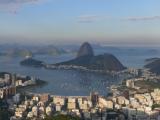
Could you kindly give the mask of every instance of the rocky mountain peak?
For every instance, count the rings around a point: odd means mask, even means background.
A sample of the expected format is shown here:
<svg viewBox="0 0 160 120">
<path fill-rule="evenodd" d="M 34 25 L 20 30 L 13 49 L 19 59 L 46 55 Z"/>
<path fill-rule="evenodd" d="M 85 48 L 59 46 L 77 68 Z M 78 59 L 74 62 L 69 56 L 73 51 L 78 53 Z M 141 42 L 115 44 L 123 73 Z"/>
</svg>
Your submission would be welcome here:
<svg viewBox="0 0 160 120">
<path fill-rule="evenodd" d="M 78 57 L 87 56 L 94 56 L 94 53 L 91 45 L 87 42 L 86 42 L 82 44 L 78 52 L 77 57 L 78 59 Z"/>
</svg>

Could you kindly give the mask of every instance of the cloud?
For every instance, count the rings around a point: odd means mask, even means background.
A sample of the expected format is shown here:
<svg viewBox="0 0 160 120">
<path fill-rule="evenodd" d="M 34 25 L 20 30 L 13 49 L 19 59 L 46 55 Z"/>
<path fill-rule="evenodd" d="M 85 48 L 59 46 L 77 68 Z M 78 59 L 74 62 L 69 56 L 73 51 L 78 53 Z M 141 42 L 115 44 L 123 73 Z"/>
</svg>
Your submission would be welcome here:
<svg viewBox="0 0 160 120">
<path fill-rule="evenodd" d="M 99 18 L 99 16 L 93 15 L 81 15 L 83 16 L 78 16 L 77 19 L 79 23 L 91 23 L 97 21 Z"/>
<path fill-rule="evenodd" d="M 160 20 L 160 16 L 144 16 L 142 17 L 129 17 L 124 19 L 124 20 L 133 21 L 149 21 L 156 20 Z"/>
<path fill-rule="evenodd" d="M 105 16 L 91 15 L 82 15 L 77 17 L 77 22 L 80 23 L 91 23 L 95 22 L 100 21 L 111 19 L 111 17 L 109 16 Z"/>
<path fill-rule="evenodd" d="M 46 1 L 44 0 L 0 0 L 0 11 L 6 11 L 13 12 L 17 12 L 17 10 L 25 4 L 34 4 L 38 3 L 42 1 Z"/>
<path fill-rule="evenodd" d="M 0 4 L 13 4 L 22 3 L 35 2 L 39 0 L 37 0 L 0 0 Z"/>
</svg>

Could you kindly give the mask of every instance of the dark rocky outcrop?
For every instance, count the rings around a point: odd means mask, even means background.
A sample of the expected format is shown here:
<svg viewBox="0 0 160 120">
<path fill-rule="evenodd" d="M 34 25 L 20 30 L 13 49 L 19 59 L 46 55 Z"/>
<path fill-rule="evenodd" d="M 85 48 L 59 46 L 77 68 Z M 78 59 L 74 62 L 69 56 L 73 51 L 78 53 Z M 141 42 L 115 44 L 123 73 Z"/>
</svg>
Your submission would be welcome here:
<svg viewBox="0 0 160 120">
<path fill-rule="evenodd" d="M 90 63 L 91 65 L 91 69 L 99 69 L 103 70 L 116 71 L 120 71 L 126 68 L 127 67 L 124 67 L 121 63 L 114 55 L 105 53 L 106 54 L 94 56 L 91 60 Z"/>
<path fill-rule="evenodd" d="M 89 43 L 84 43 L 80 48 L 80 49 L 76 58 L 68 61 L 55 64 L 54 64 L 55 66 L 64 65 L 72 65 L 86 67 L 87 69 L 94 70 L 111 71 L 120 71 L 126 69 L 126 67 L 124 67 L 121 63 L 115 56 L 111 54 L 107 54 L 106 52 L 106 54 L 94 56 L 94 54 L 92 48 Z"/>
<path fill-rule="evenodd" d="M 149 62 L 147 63 L 154 62 L 156 60 L 160 59 L 160 58 L 156 57 L 154 58 L 150 58 L 145 60 L 145 62 Z"/>
<path fill-rule="evenodd" d="M 159 75 L 160 75 L 160 58 L 155 58 L 157 59 L 153 60 L 144 66 L 146 68 L 150 69 L 150 71 Z"/>
<path fill-rule="evenodd" d="M 94 56 L 94 53 L 91 45 L 87 42 L 86 42 L 82 44 L 78 52 L 77 57 L 78 59 L 78 57 L 87 56 Z"/>
</svg>

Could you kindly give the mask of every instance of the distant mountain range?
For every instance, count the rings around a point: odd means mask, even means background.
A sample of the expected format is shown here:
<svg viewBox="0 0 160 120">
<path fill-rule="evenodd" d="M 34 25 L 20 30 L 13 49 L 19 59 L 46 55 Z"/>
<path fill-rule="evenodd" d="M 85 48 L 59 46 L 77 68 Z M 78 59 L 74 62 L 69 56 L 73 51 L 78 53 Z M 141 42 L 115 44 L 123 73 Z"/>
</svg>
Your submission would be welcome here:
<svg viewBox="0 0 160 120">
<path fill-rule="evenodd" d="M 69 52 L 63 49 L 58 48 L 52 45 L 49 46 L 41 47 L 40 47 L 36 49 L 33 50 L 33 54 L 38 55 L 51 55 L 52 56 L 64 54 L 68 53 Z"/>
<path fill-rule="evenodd" d="M 66 65 L 72 65 L 86 67 L 88 69 L 95 70 L 112 71 L 120 71 L 125 69 L 127 68 L 122 65 L 122 64 L 114 55 L 106 53 L 102 55 L 97 55 L 95 56 L 92 48 L 90 44 L 86 42 L 84 43 L 83 43 L 79 50 L 79 51 L 76 58 L 68 61 L 55 64 L 54 64 L 55 66 Z"/>
<path fill-rule="evenodd" d="M 77 52 L 77 51 L 70 49 L 68 49 L 58 48 L 52 45 L 48 46 L 44 46 L 34 47 L 18 47 L 4 48 L 0 50 L 0 56 L 4 56 L 15 57 L 24 57 L 28 56 L 43 55 L 48 55 L 52 56 L 65 54 L 69 53 L 73 53 Z"/>
<path fill-rule="evenodd" d="M 26 49 L 18 48 L 12 48 L 8 49 L 4 51 L 3 50 L 0 54 L 0 56 L 4 56 L 15 57 L 19 57 L 32 56 L 33 55 L 31 51 Z"/>
</svg>

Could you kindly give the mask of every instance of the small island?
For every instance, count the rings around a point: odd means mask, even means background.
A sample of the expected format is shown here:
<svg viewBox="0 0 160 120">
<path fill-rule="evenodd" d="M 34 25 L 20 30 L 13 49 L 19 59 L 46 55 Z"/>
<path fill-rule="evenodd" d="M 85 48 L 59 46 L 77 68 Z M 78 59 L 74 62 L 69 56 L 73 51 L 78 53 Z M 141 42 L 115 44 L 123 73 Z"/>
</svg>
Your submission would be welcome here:
<svg viewBox="0 0 160 120">
<path fill-rule="evenodd" d="M 44 62 L 37 60 L 36 60 L 32 58 L 26 58 L 26 59 L 20 62 L 20 65 L 24 66 L 37 67 L 43 67 L 44 66 Z"/>
</svg>

